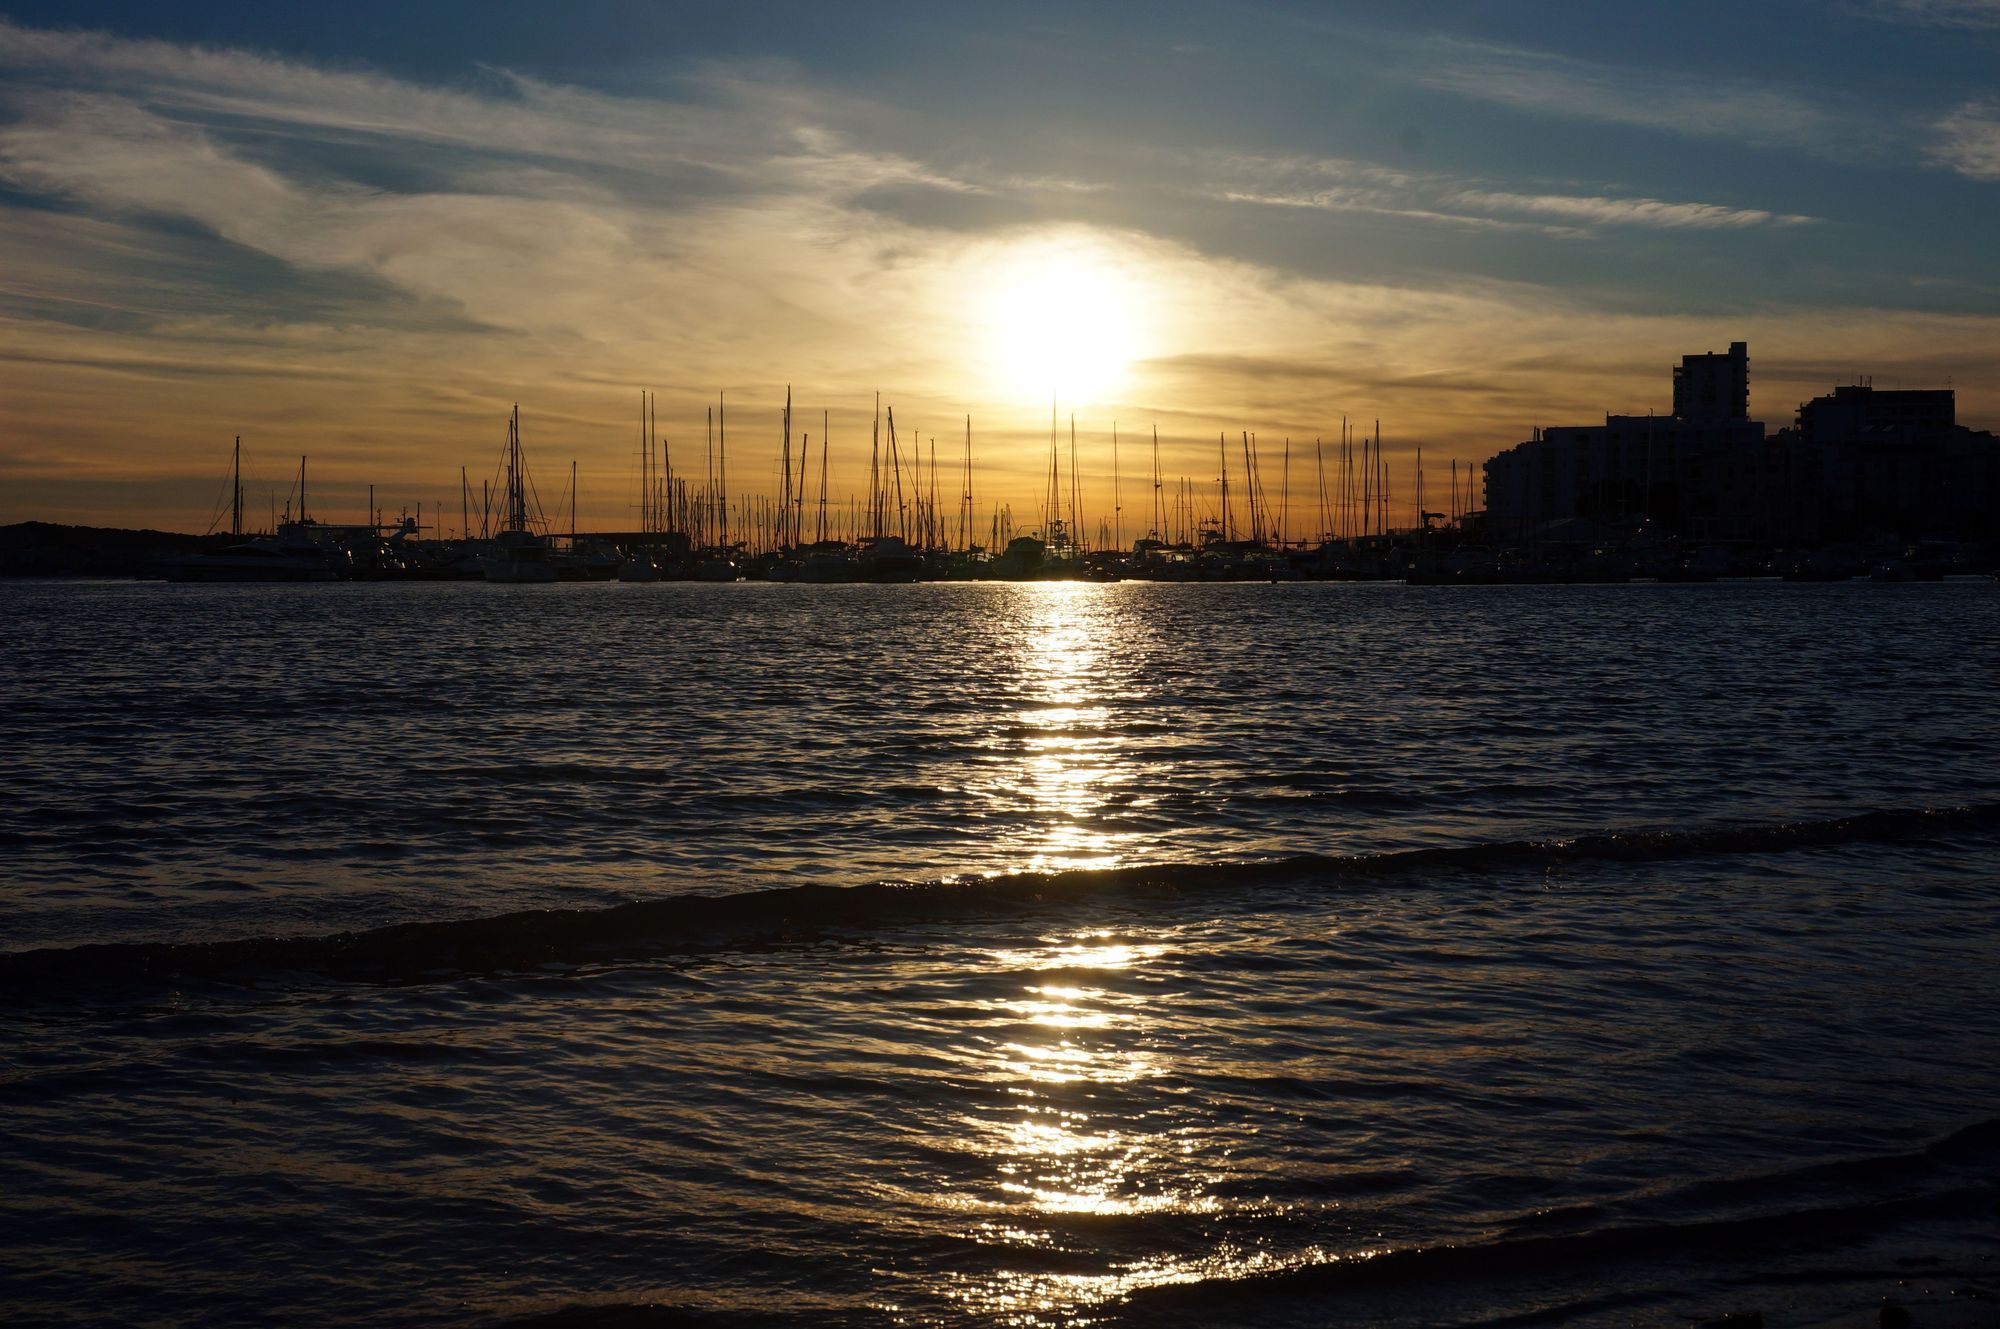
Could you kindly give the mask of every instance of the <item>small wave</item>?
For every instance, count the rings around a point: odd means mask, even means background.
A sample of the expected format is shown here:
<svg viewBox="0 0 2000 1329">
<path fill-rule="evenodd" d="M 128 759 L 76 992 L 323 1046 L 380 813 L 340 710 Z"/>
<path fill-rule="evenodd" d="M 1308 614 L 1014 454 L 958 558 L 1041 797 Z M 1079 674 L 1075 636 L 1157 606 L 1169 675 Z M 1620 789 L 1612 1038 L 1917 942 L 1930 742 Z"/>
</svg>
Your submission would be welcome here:
<svg viewBox="0 0 2000 1329">
<path fill-rule="evenodd" d="M 1564 838 L 1491 842 L 1340 857 L 1306 855 L 1251 861 L 1164 864 L 921 882 L 891 881 L 859 886 L 808 885 L 720 895 L 672 896 L 589 910 L 536 909 L 493 916 L 410 923 L 322 936 L 270 937 L 199 943 L 102 943 L 0 954 L 0 1001 L 23 1004 L 136 984 L 278 972 L 307 973 L 345 981 L 418 982 L 470 972 L 490 972 L 681 951 L 705 951 L 823 930 L 860 930 L 989 914 L 1058 909 L 1098 897 L 1208 894 L 1304 880 L 1350 881 L 1518 868 L 1549 869 L 1586 861 L 1653 862 L 1700 857 L 1781 853 L 1840 844 L 1910 841 L 2000 825 L 2000 802 L 1946 808 L 1876 810 L 1843 817 L 1770 824 L 1606 833 Z"/>
<path fill-rule="evenodd" d="M 1840 1243 L 1887 1227 L 1934 1218 L 1984 1220 L 1993 1210 L 2000 1153 L 2000 1118 L 1963 1128 L 1912 1153 L 1876 1156 L 1805 1167 L 1791 1172 L 1706 1183 L 1609 1213 L 1587 1205 L 1576 1216 L 1606 1220 L 1585 1230 L 1538 1236 L 1506 1232 L 1489 1240 L 1367 1251 L 1272 1273 L 1140 1289 L 1128 1295 L 1122 1309 L 1130 1320 L 1205 1322 L 1226 1308 L 1229 1322 L 1256 1322 L 1258 1301 L 1318 1297 L 1346 1290 L 1420 1288 L 1502 1281 L 1529 1271 L 1543 1279 L 1561 1271 L 1675 1261 L 1739 1260 L 1763 1251 L 1787 1253 Z M 1755 1211 L 1663 1221 L 1653 1216 L 1661 1197 L 1681 1204 L 1730 1198 Z M 1697 1193 L 1719 1185 L 1733 1191 L 1728 1197 Z"/>
</svg>

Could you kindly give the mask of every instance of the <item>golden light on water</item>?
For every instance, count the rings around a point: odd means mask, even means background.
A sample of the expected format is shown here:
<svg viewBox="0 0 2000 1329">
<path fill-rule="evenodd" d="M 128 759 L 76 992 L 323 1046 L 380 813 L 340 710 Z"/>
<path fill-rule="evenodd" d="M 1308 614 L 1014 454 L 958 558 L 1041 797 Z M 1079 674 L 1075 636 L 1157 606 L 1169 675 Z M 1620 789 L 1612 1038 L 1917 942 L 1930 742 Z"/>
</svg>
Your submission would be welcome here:
<svg viewBox="0 0 2000 1329">
<path fill-rule="evenodd" d="M 1128 384 L 1132 364 L 1146 354 L 1145 333 L 1151 302 L 1132 265 L 1101 239 L 1060 235 L 1019 242 L 1004 252 L 988 267 L 979 308 L 985 335 L 985 356 L 996 387 L 1010 396 L 1041 400 L 1053 393 L 1063 401 L 1085 405 L 1104 402 Z"/>
<path fill-rule="evenodd" d="M 1095 929 L 1046 936 L 1032 943 L 977 952 L 976 974 L 1001 978 L 1001 991 L 980 999 L 967 1052 L 973 1075 L 1003 1091 L 1006 1106 L 968 1113 L 957 1121 L 955 1147 L 969 1157 L 970 1176 L 937 1197 L 946 1207 L 976 1215 L 971 1231 L 983 1246 L 1021 1253 L 1017 1266 L 958 1276 L 951 1293 L 967 1310 L 1003 1325 L 1088 1324 L 1116 1299 L 1146 1286 L 1234 1277 L 1294 1261 L 1227 1243 L 1201 1253 L 1129 1252 L 1109 1258 L 1110 1272 L 1082 1274 L 1047 1269 L 1046 1254 L 1096 1242 L 1101 1221 L 1216 1214 L 1238 1202 L 1218 1198 L 1223 1166 L 1205 1122 L 1179 1108 L 1173 1012 L 1161 1006 L 1181 991 L 1174 977 L 1180 948 L 1172 929 Z M 1038 583 L 1009 588 L 1015 668 L 1006 728 L 995 735 L 988 798 L 1021 814 L 1005 843 L 1005 860 L 1043 872 L 1113 868 L 1139 857 L 1139 832 L 1115 828 L 1120 813 L 1142 805 L 1147 749 L 1124 728 L 1139 687 L 1132 672 L 1147 643 L 1113 588 L 1081 583 Z"/>
<path fill-rule="evenodd" d="M 1173 1074 L 1154 1004 L 1166 996 L 1157 981 L 1177 953 L 1170 937 L 1137 939 L 1097 929 L 1049 937 L 1036 944 L 983 952 L 986 963 L 1021 980 L 1018 994 L 984 1003 L 989 1024 L 1006 1032 L 982 1053 L 984 1078 L 1005 1086 L 1019 1107 L 996 1116 L 967 1119 L 960 1147 L 980 1156 L 989 1187 L 986 1196 L 962 1196 L 959 1203 L 992 1214 L 977 1226 L 983 1243 L 1027 1250 L 1068 1249 L 1077 1239 L 1064 1226 L 1074 1219 L 1215 1211 L 1212 1173 L 1197 1160 L 1200 1123 L 1137 1108 L 1141 1090 Z M 1149 1257 L 1123 1263 L 1107 1274 L 1072 1274 L 1031 1267 L 964 1275 L 954 1293 L 966 1308 L 1005 1325 L 1091 1324 L 1096 1309 L 1140 1287 L 1243 1273 L 1263 1263 L 1261 1253 L 1230 1248 L 1195 1257 Z"/>
<path fill-rule="evenodd" d="M 1124 847 L 1136 838 L 1133 834 L 1107 831 L 1097 824 L 1138 774 L 1121 737 L 1111 731 L 1118 717 L 1106 697 L 1119 643 L 1107 637 L 1121 620 L 1102 603 L 1106 588 L 1088 584 L 1055 582 L 1022 586 L 1024 635 L 1017 692 L 1026 704 L 1012 718 L 1022 729 L 1022 759 L 1009 770 L 1007 796 L 1030 813 L 1030 829 L 1020 842 L 1008 846 L 1011 860 L 1038 871 L 1111 868 L 1125 861 Z"/>
</svg>

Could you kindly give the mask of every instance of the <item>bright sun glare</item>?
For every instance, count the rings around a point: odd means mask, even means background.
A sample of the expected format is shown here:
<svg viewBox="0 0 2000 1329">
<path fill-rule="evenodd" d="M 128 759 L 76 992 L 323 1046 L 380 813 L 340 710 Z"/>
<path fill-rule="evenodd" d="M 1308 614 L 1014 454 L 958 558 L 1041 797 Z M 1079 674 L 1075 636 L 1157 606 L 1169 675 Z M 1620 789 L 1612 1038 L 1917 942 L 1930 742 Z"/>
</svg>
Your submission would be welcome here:
<svg viewBox="0 0 2000 1329">
<path fill-rule="evenodd" d="M 1143 288 L 1109 252 L 1089 242 L 1042 242 L 1016 249 L 992 266 L 984 303 L 989 357 L 998 386 L 1010 394 L 1041 398 L 1053 393 L 1072 403 L 1101 400 L 1124 386 L 1131 365 L 1141 355 L 1140 334 Z"/>
</svg>

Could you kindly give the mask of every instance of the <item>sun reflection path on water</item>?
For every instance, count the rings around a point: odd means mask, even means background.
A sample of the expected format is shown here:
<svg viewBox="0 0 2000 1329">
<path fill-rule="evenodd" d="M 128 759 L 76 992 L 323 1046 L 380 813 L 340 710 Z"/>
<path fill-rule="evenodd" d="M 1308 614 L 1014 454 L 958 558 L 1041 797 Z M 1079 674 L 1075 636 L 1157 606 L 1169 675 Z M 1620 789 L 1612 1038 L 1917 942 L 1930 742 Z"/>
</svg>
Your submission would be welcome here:
<svg viewBox="0 0 2000 1329">
<path fill-rule="evenodd" d="M 974 1220 L 965 1235 L 997 1256 L 997 1268 L 952 1276 L 948 1295 L 980 1319 L 1019 1326 L 1092 1324 L 1117 1299 L 1147 1286 L 1237 1277 L 1317 1258 L 1316 1251 L 1293 1251 L 1281 1257 L 1237 1241 L 1195 1239 L 1192 1226 L 1231 1207 L 1217 1196 L 1227 1171 L 1173 1064 L 1173 1036 L 1160 1007 L 1180 993 L 1174 970 L 1179 952 L 1171 929 L 1144 935 L 1087 930 L 1043 938 L 1038 944 L 981 952 L 994 970 L 1019 984 L 1012 992 L 981 1001 L 971 1071 L 1003 1089 L 1012 1107 L 959 1119 L 956 1149 L 969 1156 L 968 1186 L 939 1198 Z M 1148 1225 L 1171 1223 L 1179 1234 L 1171 1238 Z"/>
<path fill-rule="evenodd" d="M 1105 869 L 1126 863 L 1138 833 L 1107 829 L 1107 814 L 1140 801 L 1140 757 L 1120 729 L 1121 706 L 1132 701 L 1128 681 L 1135 628 L 1129 609 L 1105 588 L 1087 583 L 1040 583 L 1021 586 L 1016 602 L 1023 630 L 1014 708 L 1006 717 L 1015 736 L 997 742 L 1000 760 L 982 793 L 998 805 L 1015 807 L 1028 824 L 995 846 L 1016 870 L 1043 871 Z"/>
</svg>

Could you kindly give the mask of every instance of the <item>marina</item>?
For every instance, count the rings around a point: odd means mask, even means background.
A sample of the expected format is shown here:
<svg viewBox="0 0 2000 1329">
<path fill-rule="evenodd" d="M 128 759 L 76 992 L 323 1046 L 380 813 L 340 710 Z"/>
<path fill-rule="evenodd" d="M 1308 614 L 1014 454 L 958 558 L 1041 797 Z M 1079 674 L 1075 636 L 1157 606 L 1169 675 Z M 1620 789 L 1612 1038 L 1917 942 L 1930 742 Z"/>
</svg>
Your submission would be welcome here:
<svg viewBox="0 0 2000 1329">
<path fill-rule="evenodd" d="M 1796 545 L 1746 535 L 1698 537 L 1640 510 L 1533 521 L 1501 520 L 1478 505 L 1474 471 L 1451 460 L 1443 510 L 1429 509 L 1423 449 L 1415 449 L 1400 483 L 1384 451 L 1380 421 L 1366 432 L 1343 421 L 1334 447 L 1316 438 L 1293 491 L 1292 440 L 1282 440 L 1275 498 L 1265 480 L 1266 458 L 1254 433 L 1216 439 L 1213 479 L 1162 476 L 1158 430 L 1151 432 L 1150 494 L 1128 542 L 1116 423 L 1108 437 L 1109 514 L 1092 519 L 1085 508 L 1076 420 L 1068 420 L 1067 441 L 1051 407 L 1046 488 L 1026 530 L 1005 501 L 977 515 L 972 419 L 964 419 L 962 452 L 951 468 L 956 507 L 947 513 L 937 448 L 899 435 L 894 408 L 877 401 L 870 425 L 867 493 L 830 503 L 830 423 L 823 411 L 819 436 L 797 431 L 788 391 L 772 461 L 779 477 L 776 494 L 730 493 L 727 402 L 707 410 L 702 475 L 677 475 L 659 432 L 652 393 L 641 393 L 637 529 L 579 532 L 576 463 L 557 509 L 568 508 L 567 530 L 541 509 L 514 407 L 496 477 L 480 484 L 477 508 L 462 469 L 456 531 L 441 504 L 385 519 L 369 487 L 368 521 L 328 524 L 309 515 L 305 456 L 268 533 L 245 533 L 241 438 L 232 446 L 225 540 L 212 528 L 201 547 L 155 558 L 134 568 L 136 575 L 172 581 L 485 580 L 499 583 L 749 581 L 814 584 L 944 581 L 1398 581 L 1413 585 L 1600 584 L 1756 579 L 1909 582 L 2000 575 L 2000 541 L 1979 530 L 1920 538 L 1879 525 L 1827 544 Z"/>
</svg>

